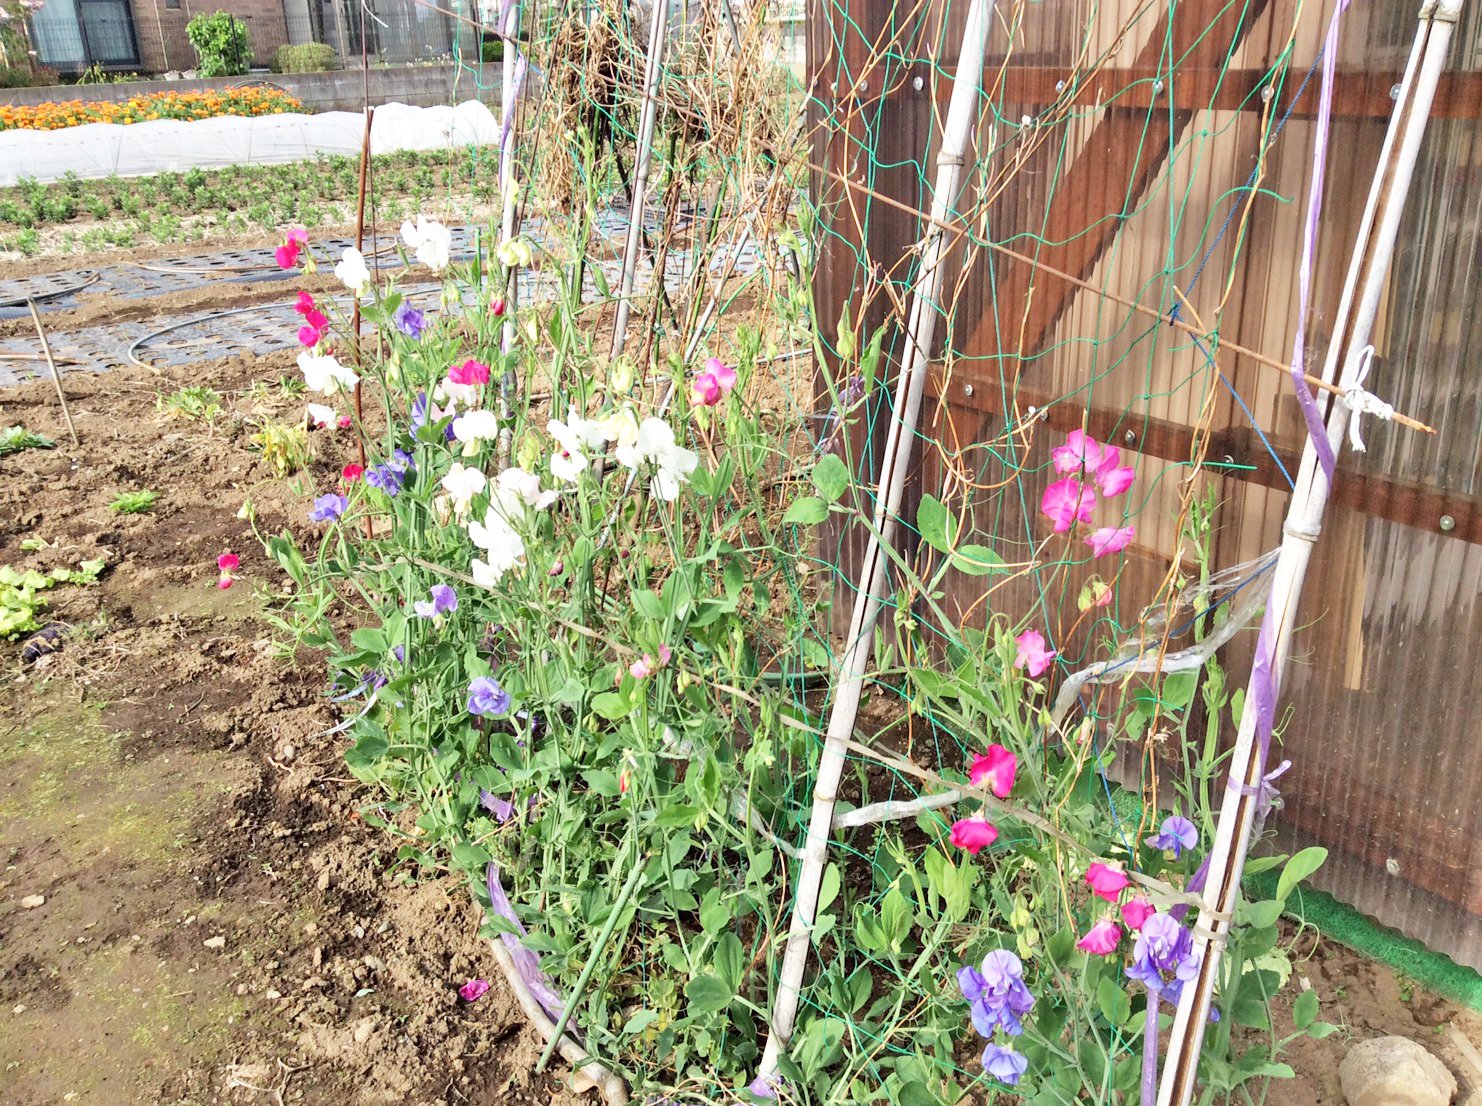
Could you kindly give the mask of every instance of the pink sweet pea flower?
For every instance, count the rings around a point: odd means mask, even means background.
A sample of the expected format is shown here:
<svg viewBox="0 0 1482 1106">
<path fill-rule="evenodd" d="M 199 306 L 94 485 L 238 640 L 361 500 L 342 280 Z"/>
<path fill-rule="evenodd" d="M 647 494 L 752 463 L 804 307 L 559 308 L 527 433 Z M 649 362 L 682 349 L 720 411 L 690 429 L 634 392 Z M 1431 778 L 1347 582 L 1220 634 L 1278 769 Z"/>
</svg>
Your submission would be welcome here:
<svg viewBox="0 0 1482 1106">
<path fill-rule="evenodd" d="M 1103 446 L 1079 428 L 1070 432 L 1067 436 L 1065 444 L 1052 450 L 1055 472 L 1060 473 L 1070 473 L 1077 474 L 1082 471 L 1096 472 L 1103 459 Z"/>
<path fill-rule="evenodd" d="M 506 307 L 505 302 L 502 298 L 492 300 L 489 309 L 491 316 L 496 318 L 501 316 L 505 313 Z"/>
<path fill-rule="evenodd" d="M 1130 544 L 1135 532 L 1134 527 L 1128 526 L 1119 528 L 1105 527 L 1093 531 L 1087 539 L 1094 556 L 1098 557 L 1108 554 L 1121 552 Z"/>
<path fill-rule="evenodd" d="M 1120 466 L 1118 452 L 1110 448 L 1095 471 L 1095 480 L 1104 496 L 1109 497 L 1121 494 L 1130 488 L 1135 478 L 1135 470 L 1130 467 Z"/>
<path fill-rule="evenodd" d="M 464 1001 L 473 1002 L 480 998 L 489 991 L 490 987 L 489 983 L 480 979 L 474 979 L 467 982 L 458 989 L 458 994 Z"/>
<path fill-rule="evenodd" d="M 1046 649 L 1044 636 L 1035 630 L 1029 630 L 1015 637 L 1018 649 L 1013 667 L 1025 669 L 1030 678 L 1036 678 L 1048 669 L 1053 658 L 1057 655 L 1056 651 Z"/>
<path fill-rule="evenodd" d="M 712 406 L 716 404 L 735 387 L 736 373 L 735 369 L 726 365 L 717 358 L 712 357 L 707 359 L 701 372 L 697 374 L 692 386 L 692 401 L 695 406 Z"/>
<path fill-rule="evenodd" d="M 337 427 L 342 430 L 350 428 L 353 424 L 352 416 L 346 414 L 338 416 L 336 423 Z"/>
<path fill-rule="evenodd" d="M 986 754 L 979 755 L 975 754 L 969 775 L 971 786 L 979 788 L 987 786 L 999 799 L 1007 798 L 1013 788 L 1017 767 L 1017 756 L 999 744 L 993 744 L 988 747 Z"/>
<path fill-rule="evenodd" d="M 306 227 L 299 225 L 291 225 L 287 228 L 285 240 L 286 244 L 295 244 L 299 246 L 306 246 L 308 241 L 308 233 Z"/>
<path fill-rule="evenodd" d="M 1122 918 L 1130 931 L 1140 931 L 1146 919 L 1156 913 L 1155 907 L 1145 898 L 1141 896 L 1135 896 L 1122 904 L 1120 909 Z"/>
<path fill-rule="evenodd" d="M 469 386 L 489 383 L 490 371 L 488 366 L 474 359 L 468 359 L 461 365 L 455 366 L 449 369 L 448 378 L 454 384 Z"/>
<path fill-rule="evenodd" d="M 220 555 L 217 559 L 217 563 L 220 574 L 217 586 L 221 589 L 231 588 L 233 581 L 232 573 L 239 567 L 239 558 L 236 554 L 228 552 Z"/>
<path fill-rule="evenodd" d="M 315 310 L 315 301 L 313 296 L 309 292 L 300 290 L 293 309 L 298 313 L 307 317 L 309 312 Z"/>
<path fill-rule="evenodd" d="M 1095 862 L 1089 866 L 1085 878 L 1093 893 L 1109 902 L 1114 903 L 1121 892 L 1129 885 L 1130 881 L 1120 865 Z"/>
<path fill-rule="evenodd" d="M 1090 521 L 1096 500 L 1095 492 L 1073 475 L 1048 485 L 1043 496 L 1041 509 L 1054 523 L 1054 532 L 1064 532 L 1069 530 L 1078 522 Z"/>
<path fill-rule="evenodd" d="M 1095 955 L 1105 956 L 1115 951 L 1122 935 L 1121 929 L 1109 918 L 1104 918 L 1094 924 L 1088 932 L 1076 942 L 1077 947 Z"/>
<path fill-rule="evenodd" d="M 659 661 L 659 666 L 665 666 L 670 662 L 672 655 L 672 649 L 666 644 L 662 644 L 658 647 Z"/>
<path fill-rule="evenodd" d="M 287 270 L 296 266 L 300 249 L 300 245 L 291 241 L 278 246 L 275 251 L 275 258 L 279 268 Z"/>
<path fill-rule="evenodd" d="M 362 465 L 352 463 L 344 466 L 342 470 L 342 480 L 347 483 L 352 483 L 360 478 L 363 475 L 364 469 Z"/>
<path fill-rule="evenodd" d="M 629 667 L 629 673 L 634 679 L 643 680 L 652 674 L 656 667 L 653 657 L 649 654 L 644 654 L 640 659 L 633 662 Z"/>
<path fill-rule="evenodd" d="M 958 820 L 953 824 L 949 837 L 950 843 L 965 850 L 975 857 L 982 848 L 992 845 L 998 835 L 997 828 L 979 815 L 970 818 Z"/>
</svg>

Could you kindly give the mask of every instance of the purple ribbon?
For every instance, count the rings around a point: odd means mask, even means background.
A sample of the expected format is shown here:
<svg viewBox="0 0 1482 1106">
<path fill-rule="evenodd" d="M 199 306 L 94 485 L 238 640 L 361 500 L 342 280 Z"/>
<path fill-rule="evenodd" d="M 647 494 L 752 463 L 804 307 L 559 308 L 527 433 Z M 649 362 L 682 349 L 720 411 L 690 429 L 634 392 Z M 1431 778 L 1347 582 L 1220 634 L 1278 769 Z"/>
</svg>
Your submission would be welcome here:
<svg viewBox="0 0 1482 1106">
<path fill-rule="evenodd" d="M 1305 328 L 1321 210 L 1336 63 L 1338 53 L 1340 19 L 1351 0 L 1340 0 L 1330 22 L 1324 46 L 1322 78 L 1314 144 L 1313 167 L 1307 207 L 1307 218 L 1299 276 L 1299 311 L 1291 367 L 1294 389 L 1322 468 L 1329 482 L 1333 480 L 1336 464 L 1323 416 L 1305 379 Z"/>
<path fill-rule="evenodd" d="M 518 10 L 516 0 L 506 0 L 501 11 L 500 28 L 504 50 L 513 49 L 515 53 L 515 67 L 511 92 L 508 102 L 502 105 L 502 120 L 499 146 L 502 158 L 508 151 L 508 146 L 514 118 L 515 108 L 520 95 L 527 68 L 527 61 L 516 40 L 515 26 Z"/>
<path fill-rule="evenodd" d="M 515 934 L 503 931 L 500 936 L 519 974 L 534 998 L 542 1006 L 553 1021 L 559 1017 L 564 1005 L 550 985 L 546 976 L 541 972 L 536 954 L 522 944 Z M 492 912 L 508 921 L 517 929 L 521 937 L 527 932 L 516 915 L 502 885 L 499 869 L 492 861 L 488 866 L 486 880 Z"/>
</svg>

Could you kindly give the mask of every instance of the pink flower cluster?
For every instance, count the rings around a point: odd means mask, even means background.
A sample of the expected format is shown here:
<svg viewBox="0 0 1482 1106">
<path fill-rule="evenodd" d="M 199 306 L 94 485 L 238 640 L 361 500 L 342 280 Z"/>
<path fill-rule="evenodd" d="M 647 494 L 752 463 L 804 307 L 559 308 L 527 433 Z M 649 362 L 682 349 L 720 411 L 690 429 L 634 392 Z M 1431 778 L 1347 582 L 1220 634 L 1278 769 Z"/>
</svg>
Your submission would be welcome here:
<svg viewBox="0 0 1482 1106">
<path fill-rule="evenodd" d="M 1069 432 L 1064 444 L 1051 451 L 1056 472 L 1067 475 L 1047 487 L 1042 499 L 1041 511 L 1052 520 L 1054 532 L 1067 532 L 1079 523 L 1090 522 L 1096 504 L 1097 490 L 1107 499 L 1127 492 L 1136 476 L 1133 468 L 1121 465 L 1119 450 L 1112 446 L 1097 442 L 1080 429 Z M 1099 527 L 1086 538 L 1096 557 L 1124 550 L 1134 536 L 1134 527 Z"/>
<path fill-rule="evenodd" d="M 1115 907 L 1122 892 L 1130 886 L 1130 881 L 1120 864 L 1097 862 L 1089 865 L 1085 878 L 1091 892 Z M 1116 921 L 1114 912 L 1108 911 L 1077 942 L 1077 947 L 1096 955 L 1109 955 L 1116 950 L 1124 933 Z M 1142 895 L 1134 895 L 1120 905 L 1121 922 L 1132 932 L 1139 932 L 1148 918 L 1156 912 L 1151 903 Z"/>
<path fill-rule="evenodd" d="M 667 665 L 672 657 L 672 651 L 668 645 L 662 643 L 658 648 L 658 657 L 656 661 L 652 654 L 645 653 L 630 665 L 628 670 L 634 679 L 642 680 L 653 674 L 656 670 Z"/>
<path fill-rule="evenodd" d="M 293 309 L 305 319 L 298 332 L 298 339 L 301 345 L 307 348 L 312 348 L 320 343 L 328 332 L 329 320 L 317 307 L 313 296 L 308 291 L 300 291 Z"/>
<path fill-rule="evenodd" d="M 717 358 L 711 357 L 706 360 L 702 369 L 692 383 L 692 402 L 694 406 L 714 406 L 734 388 L 737 377 L 736 370 L 726 365 Z"/>
<path fill-rule="evenodd" d="M 969 772 L 969 783 L 976 788 L 986 788 L 1000 799 L 1007 798 L 1013 787 L 1017 771 L 1017 756 L 1003 746 L 995 743 L 989 746 L 984 754 L 975 754 Z M 992 845 L 998 835 L 998 829 L 980 813 L 971 817 L 957 820 L 950 829 L 949 842 L 975 856 L 982 848 Z"/>
<path fill-rule="evenodd" d="M 297 265 L 300 252 L 307 244 L 307 229 L 301 226 L 289 226 L 284 243 L 276 248 L 275 256 L 278 266 L 284 270 L 293 268 Z"/>
</svg>

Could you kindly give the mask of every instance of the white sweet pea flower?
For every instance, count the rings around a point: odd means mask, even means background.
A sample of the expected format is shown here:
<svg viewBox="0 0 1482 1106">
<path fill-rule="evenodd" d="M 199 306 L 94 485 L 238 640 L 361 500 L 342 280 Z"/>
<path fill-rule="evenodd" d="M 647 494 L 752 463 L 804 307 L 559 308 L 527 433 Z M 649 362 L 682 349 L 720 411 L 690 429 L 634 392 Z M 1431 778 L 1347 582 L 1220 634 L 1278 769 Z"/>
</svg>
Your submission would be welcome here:
<svg viewBox="0 0 1482 1106">
<path fill-rule="evenodd" d="M 461 518 L 468 512 L 472 499 L 487 488 L 487 480 L 483 472 L 476 468 L 465 466 L 456 462 L 440 482 L 440 486 L 448 493 L 454 515 Z"/>
<path fill-rule="evenodd" d="M 539 476 L 516 467 L 511 467 L 501 472 L 497 478 L 501 503 L 511 506 L 522 505 L 538 511 L 546 509 L 558 498 L 556 490 L 542 490 Z"/>
<path fill-rule="evenodd" d="M 471 521 L 467 528 L 470 539 L 486 554 L 488 561 L 475 559 L 472 563 L 472 574 L 479 586 L 492 587 L 505 572 L 517 566 L 526 551 L 523 540 L 497 508 L 491 507 L 482 522 Z"/>
<path fill-rule="evenodd" d="M 552 474 L 559 479 L 574 483 L 589 464 L 585 450 L 595 448 L 603 442 L 599 423 L 583 418 L 572 404 L 568 409 L 567 420 L 549 420 L 547 430 L 557 442 L 558 448 L 551 461 Z"/>
<path fill-rule="evenodd" d="M 305 350 L 298 355 L 297 362 L 304 375 L 306 385 L 309 390 L 326 394 L 332 394 L 342 389 L 352 389 L 360 379 L 352 369 L 341 365 L 332 354 L 317 355 Z"/>
<path fill-rule="evenodd" d="M 325 428 L 335 426 L 337 419 L 337 415 L 334 409 L 326 405 L 310 403 L 307 407 L 308 418 L 315 427 Z"/>
<path fill-rule="evenodd" d="M 454 437 L 467 445 L 497 438 L 499 431 L 498 419 L 494 413 L 486 410 L 474 410 L 455 418 L 452 423 Z"/>
<path fill-rule="evenodd" d="M 677 498 L 681 484 L 686 482 L 699 463 L 697 454 L 678 445 L 671 427 L 660 419 L 649 417 L 639 425 L 636 442 L 628 454 L 650 462 L 655 466 L 653 491 L 661 499 L 667 502 Z"/>
<path fill-rule="evenodd" d="M 371 283 L 371 276 L 362 253 L 353 246 L 345 250 L 342 260 L 334 268 L 334 275 L 344 286 L 358 296 L 365 294 Z"/>
<path fill-rule="evenodd" d="M 439 222 L 419 213 L 415 227 L 411 222 L 404 222 L 401 228 L 401 234 L 408 247 L 414 250 L 416 258 L 434 272 L 439 272 L 450 263 L 451 232 Z"/>
<path fill-rule="evenodd" d="M 631 407 L 625 406 L 599 423 L 604 442 L 616 443 L 616 452 L 619 462 L 634 468 L 637 464 L 625 461 L 624 456 L 636 445 L 638 434 L 638 422 Z"/>
</svg>

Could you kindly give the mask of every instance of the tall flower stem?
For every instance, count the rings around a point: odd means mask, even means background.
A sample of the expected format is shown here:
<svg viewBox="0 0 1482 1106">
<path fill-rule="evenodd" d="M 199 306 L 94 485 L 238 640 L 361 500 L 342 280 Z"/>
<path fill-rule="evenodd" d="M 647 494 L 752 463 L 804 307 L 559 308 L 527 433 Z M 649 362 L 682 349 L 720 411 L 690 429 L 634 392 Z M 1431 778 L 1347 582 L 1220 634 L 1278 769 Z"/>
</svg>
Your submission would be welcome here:
<svg viewBox="0 0 1482 1106">
<path fill-rule="evenodd" d="M 638 887 L 645 869 L 644 857 L 640 856 L 612 908 L 600 934 L 571 994 L 568 998 L 547 1044 L 534 1069 L 537 1074 L 544 1071 L 577 1005 L 585 991 L 586 986 L 604 951 L 628 902 Z"/>
</svg>

